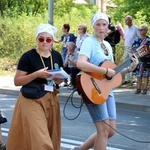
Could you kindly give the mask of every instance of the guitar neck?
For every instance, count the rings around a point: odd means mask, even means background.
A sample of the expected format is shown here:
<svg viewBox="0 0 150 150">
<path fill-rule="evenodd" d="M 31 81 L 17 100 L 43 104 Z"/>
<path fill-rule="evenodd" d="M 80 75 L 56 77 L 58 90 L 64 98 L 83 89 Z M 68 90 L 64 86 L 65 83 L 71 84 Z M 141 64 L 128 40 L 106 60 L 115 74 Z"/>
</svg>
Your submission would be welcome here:
<svg viewBox="0 0 150 150">
<path fill-rule="evenodd" d="M 131 58 L 135 56 L 132 55 L 131 57 L 126 60 L 121 64 L 115 68 L 114 69 L 116 73 L 114 74 L 117 74 L 123 70 L 123 69 L 127 67 L 132 63 L 132 59 Z M 140 51 L 143 47 L 143 45 L 141 46 L 136 50 L 137 52 L 133 54 L 138 58 L 140 58 L 142 56 L 140 52 Z"/>
<path fill-rule="evenodd" d="M 129 58 L 126 60 L 121 64 L 115 68 L 114 67 L 115 73 L 116 74 L 120 73 L 123 69 L 127 67 L 131 64 L 132 60 L 133 59 Z"/>
</svg>

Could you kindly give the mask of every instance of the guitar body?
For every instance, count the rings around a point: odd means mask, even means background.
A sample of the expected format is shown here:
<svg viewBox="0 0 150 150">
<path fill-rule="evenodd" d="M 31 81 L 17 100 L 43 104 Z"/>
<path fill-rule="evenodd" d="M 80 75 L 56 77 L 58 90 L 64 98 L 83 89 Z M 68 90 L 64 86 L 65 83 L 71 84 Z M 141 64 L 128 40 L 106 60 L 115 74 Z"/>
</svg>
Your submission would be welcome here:
<svg viewBox="0 0 150 150">
<path fill-rule="evenodd" d="M 78 92 L 82 97 L 84 101 L 86 101 L 88 103 L 95 104 L 100 105 L 98 104 L 103 104 L 107 99 L 109 95 L 109 93 L 111 89 L 120 85 L 122 81 L 122 78 L 121 73 L 116 74 L 113 78 L 109 79 L 107 79 L 106 80 L 105 75 L 96 73 L 85 72 L 81 72 L 83 73 L 78 74 L 76 80 L 76 84 Z M 116 66 L 113 62 L 109 61 L 105 61 L 101 66 L 102 67 L 114 69 Z M 93 85 L 93 81 L 94 79 L 94 83 Z M 95 85 L 96 83 L 96 87 Z"/>
<path fill-rule="evenodd" d="M 114 70 L 115 70 L 115 74 L 112 78 L 108 79 L 108 77 L 103 74 L 87 72 L 82 72 L 77 75 L 76 80 L 76 85 L 78 93 L 82 96 L 83 100 L 87 102 L 87 103 L 99 105 L 99 104 L 103 104 L 107 99 L 109 95 L 110 90 L 120 85 L 122 81 L 122 76 L 120 72 L 126 67 L 127 67 L 131 64 L 132 60 L 130 57 L 129 59 L 128 59 L 118 66 L 116 68 L 116 66 L 113 62 L 109 61 L 105 61 L 101 66 L 101 67 L 110 68 Z M 143 45 L 136 49 L 137 52 L 133 54 L 138 58 L 142 57 L 148 54 L 150 49 L 148 46 L 144 45 Z"/>
</svg>

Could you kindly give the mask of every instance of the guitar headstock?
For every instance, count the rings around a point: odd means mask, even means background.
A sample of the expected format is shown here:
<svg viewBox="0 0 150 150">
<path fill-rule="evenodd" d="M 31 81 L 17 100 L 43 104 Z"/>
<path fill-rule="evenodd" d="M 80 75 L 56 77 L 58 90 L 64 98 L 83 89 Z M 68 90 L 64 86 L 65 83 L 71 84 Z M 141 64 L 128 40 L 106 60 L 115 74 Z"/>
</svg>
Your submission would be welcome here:
<svg viewBox="0 0 150 150">
<path fill-rule="evenodd" d="M 139 58 L 142 57 L 150 53 L 150 47 L 147 46 L 147 45 L 143 45 L 141 46 L 137 49 L 135 50 L 138 51 L 134 54 Z"/>
</svg>

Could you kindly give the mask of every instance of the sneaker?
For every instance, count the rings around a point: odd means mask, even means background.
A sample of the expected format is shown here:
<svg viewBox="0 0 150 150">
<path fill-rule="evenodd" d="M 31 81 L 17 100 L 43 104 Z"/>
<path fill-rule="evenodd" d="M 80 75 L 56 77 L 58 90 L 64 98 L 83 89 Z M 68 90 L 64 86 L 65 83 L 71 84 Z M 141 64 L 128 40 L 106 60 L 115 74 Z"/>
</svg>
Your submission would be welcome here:
<svg viewBox="0 0 150 150">
<path fill-rule="evenodd" d="M 79 147 L 74 147 L 72 148 L 70 149 L 72 150 L 79 150 Z"/>
<path fill-rule="evenodd" d="M 141 94 L 143 94 L 143 95 L 147 94 L 147 90 L 145 89 L 144 88 Z"/>
<path fill-rule="evenodd" d="M 136 81 L 134 81 L 133 80 L 132 85 L 137 85 Z"/>
<path fill-rule="evenodd" d="M 6 144 L 5 144 L 1 142 L 0 143 L 0 150 L 6 150 Z"/>
<path fill-rule="evenodd" d="M 141 89 L 136 89 L 135 94 L 137 94 L 141 93 Z"/>
</svg>

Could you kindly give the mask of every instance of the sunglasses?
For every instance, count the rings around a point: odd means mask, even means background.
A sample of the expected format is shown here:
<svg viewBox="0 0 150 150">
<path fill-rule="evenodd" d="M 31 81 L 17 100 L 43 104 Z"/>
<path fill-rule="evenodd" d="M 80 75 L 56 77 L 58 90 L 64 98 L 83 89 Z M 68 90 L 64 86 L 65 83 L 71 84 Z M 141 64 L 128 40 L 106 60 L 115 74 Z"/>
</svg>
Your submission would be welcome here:
<svg viewBox="0 0 150 150">
<path fill-rule="evenodd" d="M 51 43 L 52 41 L 52 39 L 50 38 L 45 38 L 39 37 L 38 40 L 39 42 L 43 42 L 46 41 L 47 43 Z"/>
<path fill-rule="evenodd" d="M 80 28 L 78 28 L 78 30 L 83 30 Z"/>
<path fill-rule="evenodd" d="M 107 48 L 104 43 L 101 43 L 101 47 L 104 51 L 104 53 L 107 57 L 109 55 L 108 52 Z"/>
</svg>

